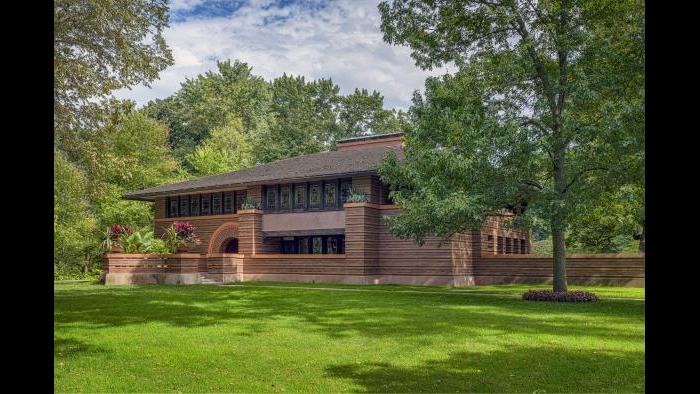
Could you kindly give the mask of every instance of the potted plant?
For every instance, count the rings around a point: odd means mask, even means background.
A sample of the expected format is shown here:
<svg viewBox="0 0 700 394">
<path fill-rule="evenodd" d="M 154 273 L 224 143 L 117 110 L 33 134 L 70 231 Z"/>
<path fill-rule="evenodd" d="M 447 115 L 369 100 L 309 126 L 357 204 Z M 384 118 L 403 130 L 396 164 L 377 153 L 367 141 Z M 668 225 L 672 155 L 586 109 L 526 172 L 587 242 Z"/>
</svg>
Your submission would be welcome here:
<svg viewBox="0 0 700 394">
<path fill-rule="evenodd" d="M 352 189 L 350 189 L 349 191 L 348 189 L 348 194 L 345 202 L 350 203 L 368 202 L 369 201 L 367 196 L 366 193 Z"/>
<path fill-rule="evenodd" d="M 242 201 L 241 208 L 242 210 L 255 209 L 260 209 L 260 205 L 254 199 L 250 197 L 246 197 L 243 202 Z"/>
</svg>

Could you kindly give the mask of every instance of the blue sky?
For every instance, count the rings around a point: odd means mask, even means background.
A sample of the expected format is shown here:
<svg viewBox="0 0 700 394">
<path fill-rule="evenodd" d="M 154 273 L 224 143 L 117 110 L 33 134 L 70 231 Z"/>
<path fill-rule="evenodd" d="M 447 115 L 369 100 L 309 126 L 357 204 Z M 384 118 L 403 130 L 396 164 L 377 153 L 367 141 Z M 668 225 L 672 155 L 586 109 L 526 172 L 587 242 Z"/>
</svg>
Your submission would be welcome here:
<svg viewBox="0 0 700 394">
<path fill-rule="evenodd" d="M 134 99 L 140 106 L 152 99 L 166 97 L 176 91 L 185 79 L 215 68 L 217 60 L 241 60 L 253 67 L 253 72 L 269 80 L 285 72 L 310 78 L 332 78 L 345 95 L 355 88 L 376 89 L 384 95 L 386 107 L 408 108 L 413 90 L 422 89 L 426 76 L 443 74 L 447 69 L 424 71 L 415 67 L 408 48 L 389 45 L 383 42 L 379 27 L 380 19 L 377 8 L 378 0 L 175 0 L 170 2 L 171 18 L 170 28 L 165 32 L 166 41 L 173 51 L 175 64 L 162 72 L 159 80 L 153 82 L 150 88 L 142 86 L 116 92 L 117 97 Z"/>
</svg>

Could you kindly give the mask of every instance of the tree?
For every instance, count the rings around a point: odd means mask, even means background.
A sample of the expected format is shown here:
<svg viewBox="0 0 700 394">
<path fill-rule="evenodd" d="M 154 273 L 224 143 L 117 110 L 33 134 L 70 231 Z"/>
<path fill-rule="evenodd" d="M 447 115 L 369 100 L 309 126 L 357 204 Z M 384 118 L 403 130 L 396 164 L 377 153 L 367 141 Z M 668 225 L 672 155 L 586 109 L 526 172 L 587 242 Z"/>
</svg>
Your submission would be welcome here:
<svg viewBox="0 0 700 394">
<path fill-rule="evenodd" d="M 255 144 L 259 162 L 267 162 L 280 159 L 327 150 L 332 139 L 339 133 L 339 126 L 336 119 L 336 109 L 341 98 L 338 94 L 340 88 L 329 79 L 320 79 L 312 81 L 306 81 L 304 77 L 284 74 L 270 82 L 270 90 L 272 94 L 272 103 L 270 108 L 275 118 L 274 124 L 268 128 L 266 133 L 257 134 Z"/>
<path fill-rule="evenodd" d="M 274 123 L 274 118 L 270 110 L 271 96 L 267 82 L 262 78 L 252 74 L 252 68 L 245 63 L 225 61 L 217 63 L 217 72 L 209 71 L 192 79 L 187 79 L 176 93 L 165 99 L 152 101 L 144 108 L 148 114 L 168 125 L 170 129 L 170 142 L 174 155 L 185 165 L 189 165 L 186 156 L 192 152 L 198 144 L 205 140 L 214 128 L 224 126 L 229 117 L 236 117 L 242 119 L 245 131 L 264 129 Z"/>
<path fill-rule="evenodd" d="M 629 244 L 638 239 L 637 251 L 644 252 L 644 201 L 643 188 L 627 185 L 612 193 L 602 193 L 599 200 L 591 201 L 590 207 L 581 207 L 574 215 L 569 236 L 567 240 L 571 242 L 573 246 L 590 252 L 609 253 L 618 253 L 628 248 Z"/>
<path fill-rule="evenodd" d="M 77 127 L 85 127 L 92 119 L 90 111 L 83 111 L 83 107 L 90 100 L 105 98 L 114 90 L 142 83 L 147 85 L 157 77 L 158 73 L 173 63 L 173 57 L 162 36 L 162 32 L 168 26 L 169 14 L 166 0 L 128 0 L 116 2 L 103 0 L 54 0 L 54 133 Z"/>
<path fill-rule="evenodd" d="M 406 124 L 406 120 L 402 111 L 388 110 L 384 108 L 383 97 L 379 92 L 373 90 L 371 94 L 365 89 L 360 90 L 356 88 L 353 93 L 342 98 L 341 105 L 338 115 L 341 126 L 342 135 L 336 137 L 336 140 L 340 139 L 373 134 L 383 134 L 400 131 Z"/>
<path fill-rule="evenodd" d="M 392 220 L 392 232 L 419 238 L 432 231 L 445 235 L 479 227 L 486 215 L 499 213 L 504 207 L 515 207 L 520 225 L 536 214 L 546 220 L 552 232 L 554 291 L 566 291 L 566 231 L 575 208 L 596 199 L 595 193 L 621 186 L 627 157 L 643 157 L 643 129 L 628 117 L 643 107 L 644 49 L 644 4 L 640 1 L 550 1 L 480 0 L 447 1 L 433 0 L 396 1 L 379 4 L 385 41 L 410 46 L 417 65 L 429 69 L 452 61 L 459 69 L 456 75 L 427 79 L 425 97 L 415 95 L 411 115 L 415 125 L 406 138 L 406 164 L 400 165 L 390 157 L 381 171 L 388 183 L 405 189 L 394 192 L 393 197 L 405 210 Z"/>
<path fill-rule="evenodd" d="M 91 260 L 90 250 L 96 246 L 95 233 L 97 229 L 97 221 L 90 209 L 89 203 L 85 197 L 85 188 L 86 180 L 82 172 L 69 162 L 60 151 L 54 150 L 54 267 L 55 273 L 85 272 Z"/>
<path fill-rule="evenodd" d="M 254 157 L 251 143 L 243 128 L 243 124 L 241 118 L 233 118 L 228 121 L 226 125 L 214 128 L 207 139 L 201 144 L 196 147 L 195 151 L 187 156 L 188 161 L 195 171 L 195 175 L 200 176 L 211 175 L 233 171 L 249 167 L 254 164 Z"/>
</svg>

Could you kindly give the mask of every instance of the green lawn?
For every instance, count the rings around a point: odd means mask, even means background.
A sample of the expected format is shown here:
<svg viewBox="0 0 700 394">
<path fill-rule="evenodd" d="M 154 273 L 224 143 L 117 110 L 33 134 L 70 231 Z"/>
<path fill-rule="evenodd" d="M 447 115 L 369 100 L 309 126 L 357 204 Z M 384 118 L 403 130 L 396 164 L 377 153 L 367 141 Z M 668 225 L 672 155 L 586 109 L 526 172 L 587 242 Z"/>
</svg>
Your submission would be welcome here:
<svg viewBox="0 0 700 394">
<path fill-rule="evenodd" d="M 517 298 L 524 290 L 543 286 L 484 286 L 458 289 L 406 286 L 360 286 L 248 283 L 243 286 L 107 286 L 84 283 L 55 284 L 55 391 L 60 392 L 242 392 L 327 392 L 350 391 L 392 392 L 578 392 L 644 392 L 644 289 L 593 288 L 604 300 L 591 304 L 571 304 L 527 302 Z"/>
</svg>

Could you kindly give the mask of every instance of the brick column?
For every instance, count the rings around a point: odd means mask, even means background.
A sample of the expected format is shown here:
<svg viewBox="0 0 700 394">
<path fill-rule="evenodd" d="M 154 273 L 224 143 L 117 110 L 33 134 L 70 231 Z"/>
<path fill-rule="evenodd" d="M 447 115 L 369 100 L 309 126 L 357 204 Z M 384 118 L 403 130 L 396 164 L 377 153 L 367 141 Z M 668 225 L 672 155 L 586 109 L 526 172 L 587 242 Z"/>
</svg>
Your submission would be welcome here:
<svg viewBox="0 0 700 394">
<path fill-rule="evenodd" d="M 377 204 L 369 203 L 347 203 L 344 205 L 345 213 L 345 247 L 346 261 L 348 266 L 355 267 L 365 275 L 365 283 L 373 283 L 373 276 L 378 274 L 379 262 L 379 228 L 381 216 Z"/>
<path fill-rule="evenodd" d="M 238 233 L 239 253 L 248 256 L 263 252 L 262 251 L 263 238 L 262 227 L 262 219 L 263 211 L 257 209 L 239 210 Z"/>
</svg>

